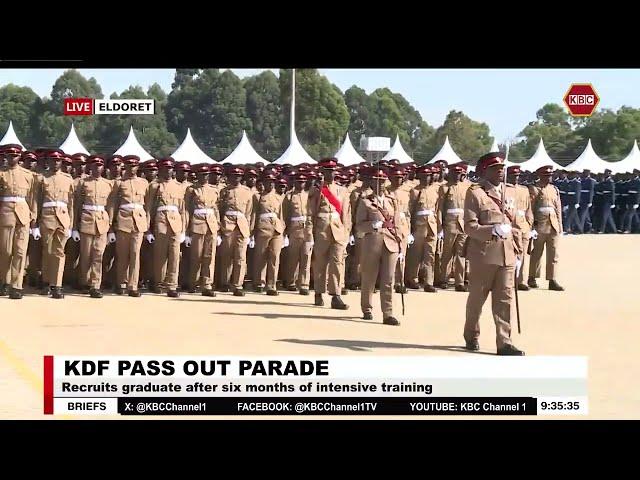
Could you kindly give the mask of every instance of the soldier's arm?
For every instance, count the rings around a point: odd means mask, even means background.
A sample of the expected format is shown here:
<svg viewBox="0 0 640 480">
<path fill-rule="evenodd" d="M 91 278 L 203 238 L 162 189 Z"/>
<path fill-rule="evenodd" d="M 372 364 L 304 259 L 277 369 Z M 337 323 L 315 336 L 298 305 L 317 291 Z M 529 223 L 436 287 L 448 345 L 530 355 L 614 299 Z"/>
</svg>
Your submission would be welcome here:
<svg viewBox="0 0 640 480">
<path fill-rule="evenodd" d="M 157 206 L 157 196 L 156 194 L 157 184 L 150 183 L 146 193 L 145 200 L 145 209 L 147 213 L 148 226 L 148 231 L 151 232 L 154 230 L 154 225 Z"/>
<path fill-rule="evenodd" d="M 342 213 L 342 218 L 343 224 L 349 233 L 351 231 L 353 223 L 352 219 L 351 210 L 351 205 L 349 201 L 348 194 L 344 193 L 342 200 L 342 206 L 343 210 Z"/>
<path fill-rule="evenodd" d="M 113 196 L 112 202 L 109 204 L 110 206 L 108 213 L 111 223 L 111 230 L 117 230 L 117 215 L 121 202 L 120 193 L 120 188 L 121 182 L 117 180 L 114 181 Z"/>
<path fill-rule="evenodd" d="M 560 233 L 564 231 L 562 221 L 562 203 L 560 198 L 558 194 L 554 199 L 554 206 L 556 213 L 556 214 L 558 221 Z"/>
<path fill-rule="evenodd" d="M 69 187 L 68 195 L 67 208 L 70 218 L 70 228 L 73 228 L 75 217 L 76 200 L 75 195 L 75 187 L 73 181 L 71 181 Z"/>
<path fill-rule="evenodd" d="M 575 182 L 575 195 L 574 204 L 578 204 L 580 203 L 581 195 L 581 183 L 579 180 Z"/>
<path fill-rule="evenodd" d="M 279 207 L 278 212 L 280 221 L 283 223 L 281 223 L 285 228 L 285 232 L 286 230 L 286 226 L 284 210 L 284 197 L 282 197 L 279 201 Z"/>
<path fill-rule="evenodd" d="M 290 224 L 290 219 L 291 215 L 290 210 L 290 204 L 293 193 L 287 193 L 284 197 L 282 204 L 282 209 L 284 221 L 285 230 L 284 231 L 284 235 L 288 235 Z"/>
<path fill-rule="evenodd" d="M 531 198 L 529 194 L 527 194 L 525 200 L 525 218 L 530 228 L 533 228 L 534 218 L 533 211 L 531 203 Z"/>
<path fill-rule="evenodd" d="M 44 190 L 44 176 L 40 179 L 36 179 L 37 186 L 36 197 L 35 195 L 36 201 L 37 209 L 37 219 L 40 219 L 42 215 L 42 209 Z M 68 201 L 67 205 L 70 215 L 72 206 Z"/>
<path fill-rule="evenodd" d="M 310 238 L 313 234 L 313 223 L 315 219 L 316 209 L 318 203 L 317 196 L 320 192 L 317 187 L 312 187 L 309 191 L 307 203 L 306 224 L 305 223 L 307 237 Z"/>
<path fill-rule="evenodd" d="M 38 191 L 39 183 L 36 178 L 33 174 L 29 173 L 31 175 L 30 182 L 30 188 L 28 193 L 27 200 L 31 213 L 31 227 L 35 227 L 38 217 L 38 201 L 39 193 Z"/>
<path fill-rule="evenodd" d="M 474 189 L 469 189 L 465 197 L 464 230 L 466 234 L 475 239 L 481 241 L 490 241 L 493 237 L 493 225 L 481 225 L 479 221 L 480 205 L 477 197 L 474 193 Z"/>
<path fill-rule="evenodd" d="M 189 231 L 190 226 L 194 208 L 193 195 L 194 197 L 194 190 L 192 186 L 186 188 L 184 199 L 186 215 L 186 220 L 184 229 L 185 233 Z"/>
<path fill-rule="evenodd" d="M 187 228 L 189 220 L 189 215 L 187 209 L 185 205 L 185 195 L 183 194 L 182 196 L 178 197 L 178 206 L 180 213 L 182 221 L 182 233 L 186 233 Z"/>
<path fill-rule="evenodd" d="M 108 218 L 110 231 L 111 231 L 113 222 L 113 215 L 114 209 L 115 197 L 117 190 L 117 183 L 115 180 L 112 184 L 110 181 L 110 191 L 107 197 L 107 202 L 106 209 L 108 213 Z"/>
<path fill-rule="evenodd" d="M 356 232 L 362 235 L 373 232 L 373 221 L 368 218 L 368 210 L 365 198 L 360 198 L 357 208 L 356 213 Z"/>
<path fill-rule="evenodd" d="M 252 205 L 251 210 L 251 214 L 247 217 L 249 221 L 251 235 L 253 235 L 253 232 L 255 227 L 256 221 L 256 217 L 258 213 L 258 206 L 259 198 L 257 194 L 253 194 L 251 200 L 250 204 Z"/>
<path fill-rule="evenodd" d="M 77 185 L 77 188 L 75 194 L 75 206 L 74 225 L 73 229 L 79 231 L 79 225 L 82 211 L 82 207 L 84 199 L 83 197 L 84 185 L 84 181 L 80 180 Z"/>
</svg>

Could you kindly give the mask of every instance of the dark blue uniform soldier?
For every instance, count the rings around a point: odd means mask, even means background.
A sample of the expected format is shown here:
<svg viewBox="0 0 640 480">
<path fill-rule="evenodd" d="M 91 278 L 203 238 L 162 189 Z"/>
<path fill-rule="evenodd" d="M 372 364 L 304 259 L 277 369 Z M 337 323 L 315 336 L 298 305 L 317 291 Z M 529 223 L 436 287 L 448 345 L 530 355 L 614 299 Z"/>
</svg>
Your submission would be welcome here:
<svg viewBox="0 0 640 480">
<path fill-rule="evenodd" d="M 617 231 L 612 211 L 615 207 L 615 201 L 616 197 L 615 188 L 615 183 L 611 176 L 611 170 L 605 170 L 603 181 L 598 184 L 596 188 L 596 194 L 600 196 L 600 227 L 598 233 L 605 233 L 607 229 L 607 225 L 611 227 L 614 234 Z"/>
<path fill-rule="evenodd" d="M 628 195 L 627 200 L 627 208 L 625 213 L 625 217 L 623 221 L 623 229 L 624 233 L 631 233 L 634 229 L 634 224 L 637 231 L 640 226 L 640 219 L 638 215 L 638 208 L 640 201 L 640 170 L 634 170 L 635 176 L 628 181 L 627 190 Z"/>
<path fill-rule="evenodd" d="M 593 226 L 590 212 L 594 202 L 595 186 L 597 182 L 591 175 L 590 170 L 584 170 L 580 181 L 581 185 L 581 191 L 579 204 L 580 228 L 580 233 L 590 233 Z"/>
<path fill-rule="evenodd" d="M 628 178 L 626 174 L 615 175 L 619 178 L 615 181 L 616 189 L 615 188 L 616 196 L 616 205 L 614 218 L 615 222 L 618 227 L 618 233 L 622 233 L 624 225 L 624 221 L 628 204 Z"/>
<path fill-rule="evenodd" d="M 567 211 L 566 220 L 563 224 L 566 233 L 581 233 L 581 224 L 578 209 L 581 197 L 581 181 L 577 178 L 578 172 L 569 172 L 569 178 L 565 184 L 565 188 L 566 202 L 568 207 Z"/>
<path fill-rule="evenodd" d="M 553 183 L 559 191 L 562 208 L 562 218 L 563 226 L 566 225 L 566 222 L 568 210 L 568 200 L 567 195 L 568 181 L 566 172 L 563 169 L 558 172 L 558 178 L 553 181 Z"/>
</svg>

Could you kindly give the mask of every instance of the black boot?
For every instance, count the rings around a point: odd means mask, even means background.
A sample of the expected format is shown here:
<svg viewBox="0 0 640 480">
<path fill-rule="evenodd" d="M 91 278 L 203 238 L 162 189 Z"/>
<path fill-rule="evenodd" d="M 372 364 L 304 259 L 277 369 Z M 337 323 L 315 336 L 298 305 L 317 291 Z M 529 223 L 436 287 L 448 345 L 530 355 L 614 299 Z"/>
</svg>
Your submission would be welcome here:
<svg viewBox="0 0 640 480">
<path fill-rule="evenodd" d="M 331 304 L 331 308 L 334 309 L 342 310 L 346 310 L 348 309 L 348 305 L 346 305 L 338 295 L 333 295 L 335 296 L 332 296 Z"/>
<path fill-rule="evenodd" d="M 167 296 L 170 298 L 178 298 L 180 295 L 177 289 L 170 289 L 169 291 L 168 289 Z"/>
<path fill-rule="evenodd" d="M 371 312 L 365 312 L 363 315 L 363 320 L 372 320 L 373 318 L 373 316 Z"/>
<path fill-rule="evenodd" d="M 468 290 L 468 288 L 464 285 L 456 285 L 455 287 L 455 291 L 458 292 L 467 292 Z"/>
<path fill-rule="evenodd" d="M 62 287 L 51 287 L 51 298 L 54 299 L 62 299 L 64 298 L 64 294 L 62 290 Z"/>
<path fill-rule="evenodd" d="M 254 289 L 255 292 L 258 293 L 263 293 L 264 289 L 264 287 L 260 286 L 256 286 Z"/>
<path fill-rule="evenodd" d="M 240 288 L 235 288 L 233 294 L 233 296 L 241 297 L 245 296 L 245 292 Z"/>
<path fill-rule="evenodd" d="M 43 296 L 45 296 L 50 295 L 55 287 L 47 286 L 43 286 L 39 291 L 38 293 Z"/>
<path fill-rule="evenodd" d="M 554 280 L 550 280 L 549 283 L 549 290 L 556 291 L 564 291 L 565 289 Z"/>
<path fill-rule="evenodd" d="M 480 349 L 479 344 L 480 343 L 476 340 L 472 340 L 470 341 L 466 341 L 465 349 L 471 351 L 477 351 Z"/>
<path fill-rule="evenodd" d="M 287 291 L 294 292 L 298 290 L 296 286 L 295 285 L 291 285 L 286 288 Z"/>
<path fill-rule="evenodd" d="M 23 297 L 22 290 L 13 288 L 10 293 L 9 296 L 9 298 L 15 300 L 24 298 Z"/>
<path fill-rule="evenodd" d="M 124 295 L 125 293 L 125 288 L 121 287 L 122 286 L 118 286 L 114 289 L 114 293 L 117 295 Z"/>
<path fill-rule="evenodd" d="M 316 306 L 324 306 L 324 301 L 321 294 L 316 293 L 315 295 L 314 304 Z"/>
<path fill-rule="evenodd" d="M 101 291 L 95 288 L 91 288 L 89 292 L 90 297 L 93 298 L 100 299 L 98 298 L 103 298 L 103 295 Z"/>
<path fill-rule="evenodd" d="M 407 289 L 405 286 L 401 285 L 397 284 L 399 285 L 395 285 L 395 292 L 398 293 L 402 293 L 406 294 L 407 293 Z"/>
<path fill-rule="evenodd" d="M 518 290 L 525 291 L 529 291 L 530 289 L 531 288 L 527 285 L 523 283 L 519 283 L 518 286 Z"/>
<path fill-rule="evenodd" d="M 279 294 L 277 290 L 267 290 L 266 293 L 269 296 L 278 296 Z"/>
<path fill-rule="evenodd" d="M 138 290 L 129 290 L 128 295 L 135 298 L 141 297 L 141 292 Z"/>
<path fill-rule="evenodd" d="M 387 325 L 398 326 L 400 325 L 400 323 L 396 318 L 391 316 L 384 319 L 383 320 L 383 324 Z"/>
<path fill-rule="evenodd" d="M 306 296 L 309 295 L 309 291 L 310 290 L 306 289 L 301 288 L 299 291 L 299 294 L 302 295 Z"/>
<path fill-rule="evenodd" d="M 433 285 L 425 284 L 424 288 L 424 292 L 431 293 L 436 293 L 437 291 L 437 290 Z"/>
<path fill-rule="evenodd" d="M 513 345 L 512 344 L 508 344 L 503 347 L 497 350 L 497 355 L 506 356 L 524 356 L 525 352 L 518 349 Z"/>
<path fill-rule="evenodd" d="M 528 281 L 528 286 L 531 288 L 538 288 L 538 285 L 535 278 L 529 278 Z"/>
<path fill-rule="evenodd" d="M 347 288 L 343 288 L 342 290 L 341 288 L 341 294 L 346 296 L 347 294 L 348 296 L 349 290 Z"/>
<path fill-rule="evenodd" d="M 408 289 L 417 290 L 421 289 L 419 283 L 410 282 L 406 285 Z"/>
<path fill-rule="evenodd" d="M 211 288 L 204 288 L 201 293 L 202 296 L 210 297 L 214 297 L 216 296 L 214 290 Z"/>
<path fill-rule="evenodd" d="M 7 285 L 5 284 L 1 284 L 0 287 L 0 296 L 7 296 Z"/>
</svg>

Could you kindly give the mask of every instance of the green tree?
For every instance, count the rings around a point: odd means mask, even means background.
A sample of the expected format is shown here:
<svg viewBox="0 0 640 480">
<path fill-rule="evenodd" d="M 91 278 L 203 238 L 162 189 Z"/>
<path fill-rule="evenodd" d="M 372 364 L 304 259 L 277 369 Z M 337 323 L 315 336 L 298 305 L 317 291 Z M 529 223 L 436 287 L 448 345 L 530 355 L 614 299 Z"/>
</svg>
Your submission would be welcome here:
<svg viewBox="0 0 640 480">
<path fill-rule="evenodd" d="M 345 99 L 345 103 L 348 109 L 350 117 L 349 128 L 350 138 L 357 145 L 362 135 L 367 135 L 369 122 L 368 95 L 363 89 L 354 85 L 346 90 L 344 95 Z"/>
<path fill-rule="evenodd" d="M 349 126 L 349 113 L 342 92 L 324 76 L 318 73 L 317 69 L 301 69 L 296 71 L 296 103 L 295 128 L 297 136 L 308 152 L 314 159 L 334 154 L 338 149 Z M 280 88 L 283 117 L 281 136 L 288 146 L 289 139 L 292 70 L 280 70 Z"/>
<path fill-rule="evenodd" d="M 22 87 L 11 84 L 0 87 L 0 139 L 8 127 L 11 120 L 17 135 L 25 146 L 30 145 L 36 135 L 37 124 L 34 131 L 34 124 L 36 124 L 35 112 L 38 105 L 41 101 L 37 94 L 30 87 Z"/>
<path fill-rule="evenodd" d="M 252 125 L 248 134 L 255 149 L 267 158 L 275 157 L 283 151 L 280 134 L 282 127 L 282 119 L 279 83 L 275 74 L 270 69 L 259 74 L 245 79 L 244 86 L 246 93 L 246 111 Z"/>
<path fill-rule="evenodd" d="M 475 121 L 466 116 L 463 112 L 452 110 L 447 116 L 442 126 L 437 129 L 434 136 L 434 143 L 439 147 L 443 144 L 446 137 L 448 136 L 451 146 L 462 160 L 474 163 L 483 154 L 488 152 L 492 144 L 494 139 L 490 134 L 490 130 L 487 124 Z"/>
<path fill-rule="evenodd" d="M 600 110 L 590 117 L 586 118 L 582 126 L 577 129 L 577 134 L 585 140 L 591 139 L 594 150 L 604 159 L 615 161 L 625 157 L 629 152 L 633 145 L 634 140 L 640 138 L 640 109 L 624 106 L 616 112 L 610 109 Z"/>
<path fill-rule="evenodd" d="M 54 147 L 60 145 L 64 140 L 69 131 L 72 121 L 78 135 L 87 149 L 91 151 L 100 141 L 94 133 L 98 123 L 96 116 L 63 116 L 63 104 L 65 98 L 103 98 L 102 90 L 95 78 L 87 79 L 76 70 L 71 69 L 64 72 L 56 81 L 52 89 L 50 98 L 43 99 L 41 103 L 36 102 L 34 113 L 37 119 L 34 126 L 37 133 L 35 137 L 35 143 L 40 146 Z"/>
</svg>

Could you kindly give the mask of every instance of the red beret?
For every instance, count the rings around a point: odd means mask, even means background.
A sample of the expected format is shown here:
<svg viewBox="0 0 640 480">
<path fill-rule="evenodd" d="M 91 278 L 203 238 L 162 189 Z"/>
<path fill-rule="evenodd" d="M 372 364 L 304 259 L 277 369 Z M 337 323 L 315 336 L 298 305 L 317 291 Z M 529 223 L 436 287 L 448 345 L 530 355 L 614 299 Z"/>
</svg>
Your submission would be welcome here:
<svg viewBox="0 0 640 480">
<path fill-rule="evenodd" d="M 393 158 L 395 159 L 390 159 L 388 162 L 389 165 L 391 165 L 395 166 L 400 164 L 400 163 L 399 159 L 397 159 Z"/>
<path fill-rule="evenodd" d="M 138 156 L 134 155 L 128 155 L 123 157 L 123 160 L 125 164 L 130 165 L 137 165 L 140 163 L 140 159 Z"/>
<path fill-rule="evenodd" d="M 480 174 L 486 169 L 498 165 L 504 165 L 504 154 L 500 152 L 489 152 L 481 157 L 478 161 L 476 171 Z"/>
<path fill-rule="evenodd" d="M 338 163 L 336 159 L 332 157 L 328 158 L 322 158 L 318 164 L 319 168 L 329 170 L 335 170 L 337 167 Z"/>
<path fill-rule="evenodd" d="M 288 185 L 288 183 L 287 179 L 283 178 L 281 178 L 277 180 L 277 183 L 281 185 Z"/>
<path fill-rule="evenodd" d="M 146 161 L 142 163 L 142 166 L 143 170 L 158 170 L 158 164 L 157 160 L 153 159 Z"/>
<path fill-rule="evenodd" d="M 209 165 L 204 163 L 200 164 L 198 164 L 193 166 L 192 170 L 196 173 L 200 174 L 204 173 L 206 174 L 210 173 L 211 170 Z"/>
<path fill-rule="evenodd" d="M 109 160 L 108 163 L 110 165 L 121 165 L 123 162 L 123 157 L 120 155 L 112 155 Z"/>
<path fill-rule="evenodd" d="M 254 168 L 247 168 L 249 169 L 245 170 L 245 175 L 248 176 L 258 176 L 257 170 Z"/>
<path fill-rule="evenodd" d="M 262 177 L 263 180 L 268 180 L 275 181 L 277 177 L 276 176 L 274 173 L 269 172 L 265 174 Z"/>
<path fill-rule="evenodd" d="M 429 166 L 427 165 L 425 165 L 420 167 L 416 170 L 416 174 L 419 175 L 429 175 L 433 173 L 433 169 Z"/>
<path fill-rule="evenodd" d="M 222 175 L 224 172 L 223 168 L 219 165 L 215 164 L 214 165 L 210 165 L 210 173 L 212 173 Z"/>
<path fill-rule="evenodd" d="M 19 154 L 22 152 L 23 148 L 21 145 L 17 144 L 6 144 L 1 146 L 0 145 L 0 150 L 5 154 L 15 154 L 13 155 Z"/>
<path fill-rule="evenodd" d="M 299 172 L 299 173 L 295 175 L 295 180 L 296 182 L 301 181 L 306 181 L 309 177 L 304 173 Z"/>
<path fill-rule="evenodd" d="M 161 159 L 158 163 L 158 167 L 161 168 L 174 168 L 175 163 L 173 159 L 171 158 L 163 158 L 165 159 Z"/>
<path fill-rule="evenodd" d="M 375 168 L 370 171 L 369 172 L 369 178 L 376 179 L 387 179 L 387 175 L 383 169 Z"/>
<path fill-rule="evenodd" d="M 233 167 L 228 171 L 228 175 L 233 176 L 242 176 L 244 173 L 243 169 L 239 167 Z"/>
<path fill-rule="evenodd" d="M 103 158 L 97 155 L 93 155 L 89 157 L 87 161 L 90 165 L 95 164 L 104 166 L 104 162 L 105 163 Z"/>
<path fill-rule="evenodd" d="M 25 160 L 29 159 L 30 160 L 37 160 L 38 157 L 37 156 L 34 152 L 29 151 L 25 151 L 23 152 L 22 153 L 22 159 Z"/>
<path fill-rule="evenodd" d="M 86 154 L 80 153 L 76 153 L 71 156 L 72 161 L 75 163 L 82 163 L 82 164 L 86 163 L 87 159 L 89 158 Z"/>
<path fill-rule="evenodd" d="M 399 168 L 395 168 L 389 172 L 389 174 L 390 177 L 404 177 L 405 173 L 403 169 Z"/>
<path fill-rule="evenodd" d="M 460 162 L 450 165 L 449 164 L 449 168 L 454 170 L 457 173 L 466 173 L 468 168 L 468 165 L 464 162 Z"/>
<path fill-rule="evenodd" d="M 177 170 L 191 171 L 191 166 L 189 162 L 187 161 L 178 161 L 180 162 L 175 162 L 175 164 L 174 168 Z"/>
</svg>

